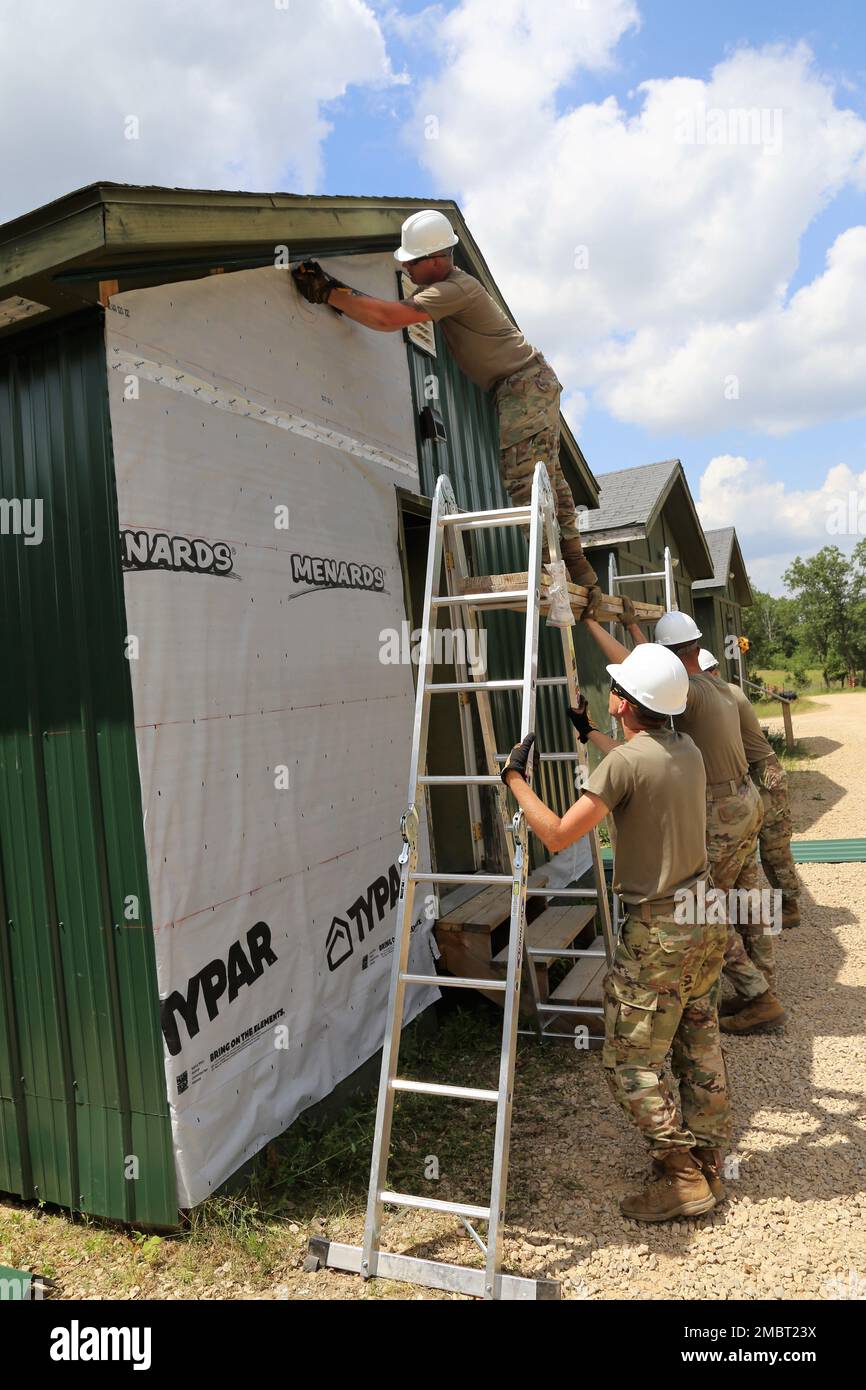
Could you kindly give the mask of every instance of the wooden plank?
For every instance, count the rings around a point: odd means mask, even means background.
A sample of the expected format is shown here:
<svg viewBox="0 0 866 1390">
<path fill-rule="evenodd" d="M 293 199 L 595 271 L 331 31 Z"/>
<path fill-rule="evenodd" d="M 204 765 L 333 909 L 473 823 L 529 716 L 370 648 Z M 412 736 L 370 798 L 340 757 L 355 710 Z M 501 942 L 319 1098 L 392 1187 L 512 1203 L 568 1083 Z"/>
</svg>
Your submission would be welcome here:
<svg viewBox="0 0 866 1390">
<path fill-rule="evenodd" d="M 552 992 L 551 1001 L 573 1004 L 581 1002 L 591 1003 L 598 1002 L 601 997 L 600 982 L 607 970 L 606 960 L 593 957 L 584 957 L 576 962 L 575 966 Z M 591 945 L 591 949 L 601 949 L 603 942 L 599 935 Z"/>
<path fill-rule="evenodd" d="M 442 917 L 436 925 L 446 931 L 469 931 L 482 932 L 488 935 L 497 927 L 508 921 L 511 909 L 511 890 L 503 886 L 492 885 L 450 911 L 447 917 Z"/>
<path fill-rule="evenodd" d="M 102 250 L 104 243 L 104 232 L 101 206 L 93 206 L 65 218 L 51 227 L 18 234 L 13 240 L 0 242 L 0 298 L 6 297 L 14 292 L 25 293 L 19 286 L 30 277 L 53 270 L 59 265 Z"/>
<path fill-rule="evenodd" d="M 527 945 L 533 947 L 549 947 L 554 953 L 549 957 L 534 957 L 537 970 L 540 966 L 548 967 L 556 959 L 555 948 L 568 948 L 594 917 L 596 909 L 594 905 L 562 906 L 548 908 L 533 922 L 528 925 L 526 932 Z M 501 965 L 507 964 L 507 946 L 493 957 L 493 963 Z"/>
<path fill-rule="evenodd" d="M 528 573 L 511 573 L 471 577 L 454 590 L 462 594 L 487 594 L 522 589 L 528 587 Z M 604 595 L 602 604 L 597 615 L 599 621 L 621 621 L 623 609 L 621 595 Z M 655 622 L 664 614 L 663 606 L 635 600 L 634 607 L 638 622 Z M 572 608 L 577 613 L 586 607 L 588 588 L 570 582 L 568 586 Z M 547 607 L 546 590 L 550 584 L 549 575 L 542 573 L 541 608 Z M 502 607 L 520 610 L 519 602 L 503 603 Z"/>
</svg>

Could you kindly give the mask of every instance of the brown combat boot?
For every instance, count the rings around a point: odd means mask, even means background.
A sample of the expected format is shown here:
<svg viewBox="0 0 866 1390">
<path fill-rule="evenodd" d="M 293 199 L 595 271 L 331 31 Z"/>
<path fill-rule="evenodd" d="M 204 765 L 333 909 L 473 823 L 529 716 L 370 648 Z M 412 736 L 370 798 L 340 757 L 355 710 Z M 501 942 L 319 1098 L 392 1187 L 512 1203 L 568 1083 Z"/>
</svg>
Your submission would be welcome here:
<svg viewBox="0 0 866 1390">
<path fill-rule="evenodd" d="M 768 989 L 734 1015 L 720 1019 L 720 1030 L 728 1034 L 743 1035 L 764 1032 L 774 1032 L 780 1028 L 786 1017 L 785 1010 L 773 992 Z"/>
<path fill-rule="evenodd" d="M 726 1198 L 726 1190 L 722 1179 L 723 1163 L 722 1151 L 720 1148 L 696 1147 L 692 1152 L 701 1169 L 717 1203 L 721 1203 Z"/>
<path fill-rule="evenodd" d="M 620 1202 L 620 1211 L 629 1219 L 651 1222 L 659 1222 L 681 1217 L 690 1217 L 699 1215 L 713 1208 L 716 1200 L 704 1174 L 692 1151 L 687 1149 L 675 1149 L 654 1160 L 653 1175 L 641 1191 L 630 1194 Z"/>
<path fill-rule="evenodd" d="M 598 580 L 595 571 L 585 556 L 580 537 L 562 539 L 561 546 L 562 558 L 565 562 L 571 581 L 576 584 L 588 587 L 597 586 Z"/>
<path fill-rule="evenodd" d="M 719 1018 L 730 1016 L 740 1012 L 743 1008 L 747 1006 L 751 1001 L 739 995 L 733 995 L 721 1001 L 718 1010 Z"/>
<path fill-rule="evenodd" d="M 781 925 L 783 929 L 796 927 L 800 925 L 800 913 L 797 899 L 793 897 L 783 898 L 783 908 Z"/>
</svg>

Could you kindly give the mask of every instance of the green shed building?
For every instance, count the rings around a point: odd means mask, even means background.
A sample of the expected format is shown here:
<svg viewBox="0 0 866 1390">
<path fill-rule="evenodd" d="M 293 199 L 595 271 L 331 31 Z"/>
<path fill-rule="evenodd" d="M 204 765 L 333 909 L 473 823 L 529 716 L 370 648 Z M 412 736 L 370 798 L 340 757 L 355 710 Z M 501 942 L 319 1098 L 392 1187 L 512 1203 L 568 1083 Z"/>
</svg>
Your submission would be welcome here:
<svg viewBox="0 0 866 1390">
<path fill-rule="evenodd" d="M 416 622 L 431 494 L 438 473 L 450 474 L 460 504 L 472 509 L 502 505 L 493 404 L 458 372 L 439 334 L 373 335 L 293 297 L 280 257 L 316 256 L 373 294 L 399 293 L 391 252 L 419 200 L 173 190 L 96 183 L 0 227 L 0 476 L 4 653 L 0 707 L 0 1190 L 142 1225 L 168 1225 L 378 1050 L 387 991 L 387 932 L 413 713 L 413 669 L 382 665 L 379 629 Z M 677 484 L 643 540 L 617 541 L 624 566 L 675 536 L 687 584 L 704 574 L 702 545 L 688 534 L 686 502 Z M 465 804 L 456 805 L 429 849 L 441 867 L 470 865 L 479 851 Z M 564 421 L 561 460 L 578 504 L 596 508 L 599 487 Z M 520 669 L 521 640 L 514 614 L 497 614 L 491 676 Z M 502 299 L 456 204 L 438 201 L 459 234 L 458 262 Z M 521 569 L 521 539 L 512 532 L 487 538 L 475 561 L 484 571 Z M 570 746 L 563 711 L 543 692 L 538 733 L 549 748 Z M 456 710 L 443 708 L 430 742 L 445 759 L 456 740 Z M 548 796 L 572 799 L 554 764 Z M 411 1012 L 427 1007 L 432 991 L 419 991 Z M 441 416 L 432 438 L 428 406 Z"/>
<path fill-rule="evenodd" d="M 662 577 L 620 586 L 629 597 L 693 612 L 693 581 L 713 576 L 711 556 L 681 462 L 670 460 L 600 474 L 601 493 L 598 508 L 588 510 L 582 518 L 582 540 L 604 589 L 614 590 L 616 577 L 664 573 L 666 550 L 670 558 L 672 581 L 669 597 Z M 584 635 L 578 654 L 583 680 L 596 720 L 606 721 L 609 681 L 603 657 L 595 643 Z"/>
</svg>

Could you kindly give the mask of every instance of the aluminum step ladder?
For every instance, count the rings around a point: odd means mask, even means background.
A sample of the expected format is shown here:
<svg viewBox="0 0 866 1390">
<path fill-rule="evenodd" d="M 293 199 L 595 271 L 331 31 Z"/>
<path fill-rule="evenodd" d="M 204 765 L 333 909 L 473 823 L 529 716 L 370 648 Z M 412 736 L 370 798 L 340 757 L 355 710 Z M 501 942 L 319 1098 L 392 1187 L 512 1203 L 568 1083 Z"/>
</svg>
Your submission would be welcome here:
<svg viewBox="0 0 866 1390">
<path fill-rule="evenodd" d="M 601 1008 L 541 1001 L 533 957 L 612 956 L 614 944 L 598 834 L 591 835 L 595 889 L 528 888 L 528 830 L 522 810 L 512 816 L 498 767 L 507 755 L 496 752 L 490 693 L 506 690 L 522 692 L 520 739 L 534 728 L 538 685 L 562 686 L 574 705 L 578 692 L 571 627 L 561 628 L 565 675 L 539 679 L 538 662 L 543 527 L 552 561 L 560 559 L 558 526 L 547 472 L 542 462 L 536 466 L 529 506 L 480 512 L 460 512 L 448 478 L 439 477 L 433 501 L 407 809 L 402 818 L 401 880 L 363 1245 L 358 1247 L 318 1239 L 310 1245 L 312 1262 L 373 1277 L 385 1277 L 489 1299 L 541 1299 L 559 1297 L 558 1281 L 530 1279 L 502 1273 L 501 1262 L 521 984 L 524 966 L 530 980 L 536 1036 L 575 1036 L 550 1031 L 544 1024 L 566 1014 L 602 1013 Z M 479 988 L 479 979 L 410 973 L 407 969 L 415 889 L 419 883 L 501 885 L 511 889 L 510 937 L 505 981 L 484 981 L 484 988 L 505 994 L 498 1088 L 494 1090 L 403 1079 L 396 1074 L 406 985 L 435 985 L 441 988 Z M 496 1105 L 492 1185 L 488 1205 L 451 1202 L 388 1190 L 387 1171 L 395 1096 L 405 1091 Z M 427 786 L 492 787 L 499 802 L 510 873 L 439 873 L 418 870 L 419 799 Z M 467 628 L 478 630 L 476 610 L 519 601 L 526 606 L 523 676 L 507 680 L 481 679 L 458 655 L 455 682 L 432 684 L 433 635 L 440 609 L 458 609 Z M 485 1254 L 485 1268 L 454 1265 L 381 1250 L 380 1235 L 385 1206 L 432 1210 L 456 1215 Z M 464 539 L 465 532 L 530 523 L 527 588 L 493 593 L 462 593 L 468 570 Z M 469 771 L 460 777 L 428 774 L 426 760 L 430 699 L 442 693 L 476 695 L 488 772 L 475 770 L 470 722 L 463 720 L 463 745 Z M 526 896 L 596 898 L 605 951 L 526 946 Z M 576 738 L 574 751 L 540 756 L 586 765 L 586 749 Z M 470 1222 L 488 1222 L 486 1246 Z M 443 555 L 446 559 L 446 593 L 440 593 Z"/>
</svg>

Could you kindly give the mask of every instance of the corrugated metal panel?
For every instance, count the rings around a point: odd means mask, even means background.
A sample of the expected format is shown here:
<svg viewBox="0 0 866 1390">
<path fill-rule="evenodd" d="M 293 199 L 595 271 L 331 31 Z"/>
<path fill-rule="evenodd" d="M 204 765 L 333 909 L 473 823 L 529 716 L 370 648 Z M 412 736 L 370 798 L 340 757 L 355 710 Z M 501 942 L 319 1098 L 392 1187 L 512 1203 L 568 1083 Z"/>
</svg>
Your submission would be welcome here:
<svg viewBox="0 0 866 1390">
<path fill-rule="evenodd" d="M 166 1097 L 129 676 L 124 653 L 125 628 L 101 316 L 90 314 L 62 326 L 11 338 L 0 347 L 0 491 L 4 498 L 42 498 L 44 534 L 41 544 L 26 545 L 21 535 L 0 538 L 5 646 L 0 701 L 0 1189 L 139 1224 L 172 1224 L 177 1216 L 172 1149 Z M 127 924 L 124 908 L 135 897 L 140 905 L 132 926 Z M 128 1177 L 131 1156 L 138 1158 L 138 1179 Z"/>
<path fill-rule="evenodd" d="M 447 442 L 436 444 L 418 437 L 422 490 L 431 497 L 439 474 L 449 476 L 459 505 L 468 511 L 496 508 L 509 504 L 498 471 L 498 420 L 490 399 L 463 375 L 451 358 L 437 329 L 438 356 L 434 358 L 408 345 L 415 406 L 419 408 L 429 402 L 424 380 L 432 375 L 438 379 L 438 401 L 434 401 L 446 422 Z M 489 675 L 495 679 L 514 677 L 522 672 L 524 616 L 495 611 L 487 616 Z M 516 527 L 474 534 L 478 573 L 499 573 L 526 570 L 527 560 L 526 542 Z M 566 704 L 562 689 L 543 689 L 538 692 L 536 731 L 540 748 L 547 753 L 572 749 L 573 735 L 565 714 Z M 539 794 L 562 814 L 575 799 L 571 764 L 543 764 Z M 503 752 L 508 750 L 519 736 L 519 692 L 510 692 L 494 696 L 496 722 Z M 539 670 L 546 675 L 563 673 L 559 632 L 542 625 L 539 649 Z"/>
</svg>

